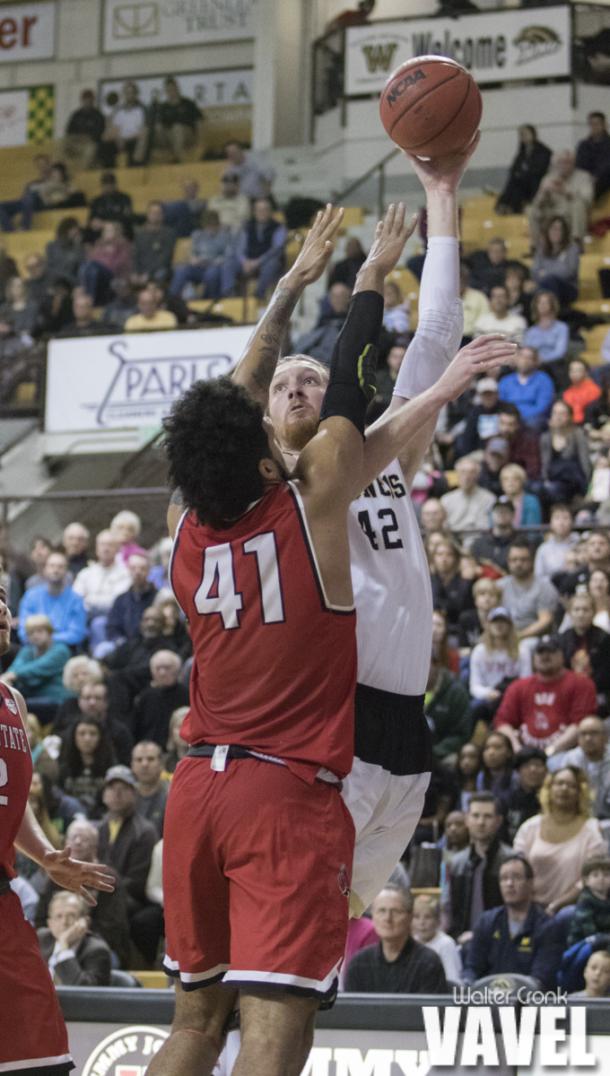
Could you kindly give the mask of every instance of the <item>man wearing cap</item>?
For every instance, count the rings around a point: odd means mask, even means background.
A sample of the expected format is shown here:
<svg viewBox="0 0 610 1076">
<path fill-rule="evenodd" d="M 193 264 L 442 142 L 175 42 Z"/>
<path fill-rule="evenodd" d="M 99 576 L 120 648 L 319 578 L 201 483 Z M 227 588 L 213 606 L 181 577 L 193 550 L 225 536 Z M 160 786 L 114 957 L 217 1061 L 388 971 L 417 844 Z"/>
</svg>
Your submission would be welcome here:
<svg viewBox="0 0 610 1076">
<path fill-rule="evenodd" d="M 505 495 L 501 495 L 495 503 L 492 510 L 492 528 L 478 537 L 473 544 L 472 551 L 477 560 L 486 562 L 501 573 L 508 571 L 508 548 L 518 535 L 513 525 L 514 517 L 514 506 L 511 500 Z"/>
<path fill-rule="evenodd" d="M 533 675 L 515 680 L 507 689 L 493 721 L 494 729 L 507 734 L 517 752 L 524 745 L 539 746 L 550 756 L 577 744 L 579 722 L 588 714 L 595 713 L 597 706 L 595 686 L 590 677 L 564 669 L 563 653 L 556 638 L 548 637 L 537 642 L 533 656 L 534 671 Z"/>
<path fill-rule="evenodd" d="M 539 368 L 539 359 L 537 349 L 530 347 L 522 347 L 516 353 L 514 361 L 515 370 L 501 378 L 499 385 L 499 397 L 502 402 L 515 404 L 524 423 L 535 430 L 540 430 L 545 426 L 555 394 L 554 384 L 549 374 Z"/>
<path fill-rule="evenodd" d="M 578 728 L 578 744 L 570 750 L 558 753 L 548 760 L 549 771 L 554 772 L 567 766 L 572 765 L 582 769 L 595 793 L 595 800 L 593 806 L 593 814 L 600 819 L 610 819 L 610 746 L 604 722 L 601 718 L 594 715 L 588 715 L 581 722 Z"/>
<path fill-rule="evenodd" d="M 498 433 L 499 420 L 498 415 L 498 382 L 492 377 L 483 377 L 476 384 L 476 401 L 469 411 L 463 433 L 456 439 L 456 453 L 458 457 L 477 451 L 484 447 L 487 442 Z"/>
<path fill-rule="evenodd" d="M 500 476 L 502 469 L 509 461 L 510 446 L 507 440 L 499 436 L 493 436 L 485 445 L 479 480 L 479 484 L 497 497 L 502 496 L 502 489 Z"/>
<path fill-rule="evenodd" d="M 541 808 L 539 794 L 547 774 L 547 755 L 542 749 L 534 746 L 527 746 L 518 751 L 513 760 L 514 770 L 509 789 L 498 794 L 505 820 L 501 830 L 502 838 L 511 844 L 520 825 L 529 818 L 540 813 Z M 558 756 L 553 756 L 553 763 Z"/>
<path fill-rule="evenodd" d="M 130 921 L 146 903 L 145 888 L 151 861 L 153 847 L 158 839 L 155 827 L 136 812 L 137 798 L 137 780 L 130 768 L 124 765 L 114 765 L 106 772 L 102 798 L 107 811 L 100 825 L 99 834 L 99 859 L 115 870 L 123 885 L 126 893 L 128 914 Z"/>
</svg>

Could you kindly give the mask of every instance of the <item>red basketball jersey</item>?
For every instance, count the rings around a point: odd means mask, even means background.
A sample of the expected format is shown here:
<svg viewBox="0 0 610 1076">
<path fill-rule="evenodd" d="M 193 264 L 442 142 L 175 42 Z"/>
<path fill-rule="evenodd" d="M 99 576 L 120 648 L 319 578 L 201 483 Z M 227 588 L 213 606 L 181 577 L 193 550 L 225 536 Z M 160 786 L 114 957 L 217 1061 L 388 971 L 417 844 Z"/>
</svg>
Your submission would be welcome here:
<svg viewBox="0 0 610 1076">
<path fill-rule="evenodd" d="M 313 781 L 318 767 L 324 767 L 343 777 L 351 768 L 353 752 L 353 699 L 356 675 L 355 614 L 353 608 L 335 608 L 327 602 L 300 496 L 291 482 L 273 488 L 229 529 L 217 530 L 199 524 L 193 513 L 185 513 L 177 531 L 170 572 L 173 590 L 190 624 L 194 653 L 191 681 L 191 707 L 181 733 L 189 743 L 236 744 L 282 758 L 294 770 Z"/>
<path fill-rule="evenodd" d="M 0 867 L 12 877 L 14 873 L 13 867 L 14 857 L 14 842 L 22 822 L 28 799 L 33 769 L 30 748 L 16 701 L 9 687 L 0 682 Z"/>
</svg>

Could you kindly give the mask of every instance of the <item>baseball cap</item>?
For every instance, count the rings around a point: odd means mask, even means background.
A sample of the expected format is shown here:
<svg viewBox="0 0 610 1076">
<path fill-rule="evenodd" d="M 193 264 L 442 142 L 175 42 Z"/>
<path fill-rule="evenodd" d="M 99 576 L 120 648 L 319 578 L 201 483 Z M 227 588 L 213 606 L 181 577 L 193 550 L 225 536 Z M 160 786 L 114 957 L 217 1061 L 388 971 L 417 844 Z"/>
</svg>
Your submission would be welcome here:
<svg viewBox="0 0 610 1076">
<path fill-rule="evenodd" d="M 492 510 L 498 507 L 504 507 L 508 508 L 512 511 L 514 511 L 514 504 L 510 498 L 505 495 L 501 495 L 495 502 Z"/>
<path fill-rule="evenodd" d="M 104 787 L 115 781 L 120 781 L 129 786 L 135 789 L 137 786 L 136 778 L 130 768 L 125 765 L 118 764 L 109 768 L 106 772 L 104 779 Z"/>
<path fill-rule="evenodd" d="M 552 652 L 556 652 L 562 649 L 556 636 L 545 636 L 540 639 L 535 648 L 534 653 Z"/>
<path fill-rule="evenodd" d="M 482 377 L 476 384 L 476 392 L 479 394 L 486 392 L 491 392 L 498 393 L 498 383 L 494 378 L 488 377 Z"/>
<path fill-rule="evenodd" d="M 512 617 L 508 610 L 505 607 L 499 606 L 491 610 L 487 618 L 488 622 L 503 619 L 512 622 Z"/>
<path fill-rule="evenodd" d="M 486 448 L 493 453 L 497 453 L 503 455 L 507 454 L 509 451 L 509 444 L 507 440 L 501 437 L 493 437 L 486 443 Z"/>
</svg>

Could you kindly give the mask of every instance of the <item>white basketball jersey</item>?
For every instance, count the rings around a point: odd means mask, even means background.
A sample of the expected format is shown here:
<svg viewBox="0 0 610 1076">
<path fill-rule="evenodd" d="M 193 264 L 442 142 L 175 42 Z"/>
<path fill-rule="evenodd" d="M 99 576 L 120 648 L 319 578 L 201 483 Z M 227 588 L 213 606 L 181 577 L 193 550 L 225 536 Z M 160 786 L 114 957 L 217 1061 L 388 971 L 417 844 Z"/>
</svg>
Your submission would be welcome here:
<svg viewBox="0 0 610 1076">
<path fill-rule="evenodd" d="M 419 695 L 425 692 L 429 669 L 432 635 L 432 595 L 429 569 L 411 497 L 398 461 L 394 461 L 351 505 L 348 517 L 352 578 L 357 615 L 358 681 L 364 685 L 403 695 Z"/>
</svg>

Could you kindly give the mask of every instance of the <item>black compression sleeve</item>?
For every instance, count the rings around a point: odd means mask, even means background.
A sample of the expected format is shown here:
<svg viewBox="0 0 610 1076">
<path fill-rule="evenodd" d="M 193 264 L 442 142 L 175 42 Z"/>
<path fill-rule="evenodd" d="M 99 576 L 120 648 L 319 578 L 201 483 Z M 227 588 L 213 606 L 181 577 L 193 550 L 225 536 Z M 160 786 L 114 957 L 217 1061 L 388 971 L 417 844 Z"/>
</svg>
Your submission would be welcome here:
<svg viewBox="0 0 610 1076">
<path fill-rule="evenodd" d="M 356 294 L 352 299 L 346 320 L 337 340 L 331 361 L 330 378 L 321 410 L 320 421 L 333 416 L 348 418 L 364 436 L 366 410 L 376 391 L 375 376 L 384 304 L 382 295 L 375 291 L 364 291 Z"/>
</svg>

